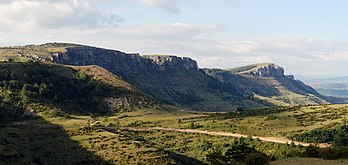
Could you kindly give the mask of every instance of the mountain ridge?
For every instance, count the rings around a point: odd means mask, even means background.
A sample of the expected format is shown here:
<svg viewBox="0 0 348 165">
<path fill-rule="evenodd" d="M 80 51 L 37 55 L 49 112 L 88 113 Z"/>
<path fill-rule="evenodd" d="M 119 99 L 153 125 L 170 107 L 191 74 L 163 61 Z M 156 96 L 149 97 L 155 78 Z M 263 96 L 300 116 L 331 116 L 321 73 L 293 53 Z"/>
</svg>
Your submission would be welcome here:
<svg viewBox="0 0 348 165">
<path fill-rule="evenodd" d="M 34 46 L 26 46 L 10 49 L 15 54 L 11 57 L 23 56 L 36 57 L 29 60 L 37 59 L 37 61 L 52 62 L 58 63 L 64 65 L 83 66 L 94 65 L 100 66 L 118 76 L 122 79 L 155 98 L 170 104 L 181 107 L 190 108 L 200 111 L 232 111 L 240 107 L 249 108 L 273 106 L 303 105 L 308 104 L 323 104 L 327 103 L 319 93 L 299 80 L 295 80 L 293 76 L 284 75 L 284 69 L 278 65 L 271 63 L 256 64 L 230 69 L 200 69 L 195 60 L 187 57 L 179 57 L 171 55 L 152 55 L 142 56 L 136 53 L 127 53 L 115 50 L 72 44 L 47 43 L 49 44 Z M 7 48 L 1 48 L 0 52 L 5 49 Z"/>
</svg>

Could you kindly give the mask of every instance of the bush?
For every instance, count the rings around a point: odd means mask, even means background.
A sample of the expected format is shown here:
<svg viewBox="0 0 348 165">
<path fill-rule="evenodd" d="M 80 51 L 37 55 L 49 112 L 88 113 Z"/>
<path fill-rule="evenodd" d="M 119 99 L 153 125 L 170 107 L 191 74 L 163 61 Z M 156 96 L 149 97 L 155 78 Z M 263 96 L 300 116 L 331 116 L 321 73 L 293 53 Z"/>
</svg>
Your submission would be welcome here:
<svg viewBox="0 0 348 165">
<path fill-rule="evenodd" d="M 311 145 L 307 147 L 306 146 L 304 153 L 303 152 L 303 157 L 318 158 L 319 158 L 319 148 Z"/>
<path fill-rule="evenodd" d="M 239 163 L 243 164 L 244 163 L 248 165 L 263 165 L 268 164 L 269 160 L 268 156 L 258 151 L 254 148 L 252 147 L 248 147 L 245 143 L 241 143 L 230 148 L 224 153 L 223 154 L 222 149 L 218 149 L 218 150 L 215 149 L 207 154 L 207 161 L 214 165 L 234 164 Z"/>
<path fill-rule="evenodd" d="M 213 165 L 222 165 L 226 164 L 226 160 L 223 154 L 222 149 L 216 149 L 214 148 L 213 150 L 206 155 L 206 160 L 212 164 Z"/>
<path fill-rule="evenodd" d="M 258 153 L 252 153 L 247 155 L 245 160 L 245 164 L 250 165 L 267 165 L 269 161 L 269 158 L 265 154 L 257 152 Z"/>
</svg>

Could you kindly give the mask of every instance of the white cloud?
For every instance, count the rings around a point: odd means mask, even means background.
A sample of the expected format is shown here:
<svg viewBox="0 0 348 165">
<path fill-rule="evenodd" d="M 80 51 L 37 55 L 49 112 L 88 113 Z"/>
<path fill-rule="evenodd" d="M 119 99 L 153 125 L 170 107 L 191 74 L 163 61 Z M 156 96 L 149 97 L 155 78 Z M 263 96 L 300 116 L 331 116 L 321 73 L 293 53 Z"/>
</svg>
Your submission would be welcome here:
<svg viewBox="0 0 348 165">
<path fill-rule="evenodd" d="M 178 7 L 177 8 L 177 4 L 176 0 L 141 0 L 139 1 L 149 6 L 158 8 L 163 9 L 169 12 L 170 13 L 178 13 L 180 11 Z"/>
<path fill-rule="evenodd" d="M 122 18 L 114 14 L 108 14 L 104 13 L 97 8 L 91 0 L 6 0 L 4 1 L 0 1 L 0 23 L 2 26 L 0 31 L 11 31 L 9 30 L 27 31 L 47 29 L 56 29 L 69 27 L 84 28 L 90 28 L 110 26 L 114 26 L 123 21 Z"/>
<path fill-rule="evenodd" d="M 245 41 L 231 40 L 226 39 L 222 40 L 206 39 L 222 31 L 220 26 L 212 25 L 191 24 L 179 23 L 166 23 L 164 24 L 148 24 L 113 27 L 106 27 L 94 29 L 83 29 L 79 30 L 66 28 L 45 31 L 35 30 L 30 33 L 26 32 L 14 32 L 4 33 L 0 35 L 0 40 L 2 45 L 8 45 L 12 43 L 27 43 L 25 44 L 52 42 L 71 42 L 115 49 L 128 52 L 138 52 L 142 54 L 172 54 L 180 56 L 187 56 L 197 60 L 200 67 L 227 68 L 255 63 L 273 62 L 285 67 L 287 74 L 316 75 L 346 75 L 348 56 L 348 42 L 341 41 L 319 40 L 304 38 L 283 38 L 271 40 L 249 40 Z"/>
</svg>

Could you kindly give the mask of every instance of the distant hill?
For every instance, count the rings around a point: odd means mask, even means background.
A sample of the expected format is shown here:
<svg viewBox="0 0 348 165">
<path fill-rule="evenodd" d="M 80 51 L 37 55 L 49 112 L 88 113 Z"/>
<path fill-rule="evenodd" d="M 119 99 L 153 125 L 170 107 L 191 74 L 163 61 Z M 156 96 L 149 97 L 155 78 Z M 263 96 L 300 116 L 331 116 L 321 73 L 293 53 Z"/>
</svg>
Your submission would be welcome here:
<svg viewBox="0 0 348 165">
<path fill-rule="evenodd" d="M 80 45 L 63 43 L 47 43 L 49 44 L 8 47 L 0 48 L 0 60 L 12 62 L 13 61 L 38 61 L 52 63 L 50 62 L 73 66 L 99 66 L 110 72 L 115 76 L 139 91 L 163 102 L 180 107 L 193 109 L 199 111 L 233 111 L 240 107 L 247 108 L 290 105 L 321 104 L 329 103 L 317 91 L 298 80 L 294 80 L 293 76 L 288 76 L 284 75 L 284 69 L 277 65 L 273 64 L 256 64 L 223 70 L 219 69 L 201 69 L 197 67 L 197 62 L 187 57 L 180 57 L 168 55 L 162 55 L 142 56 L 138 54 L 128 54 L 120 51 Z M 88 72 L 92 78 L 97 72 Z M 98 77 L 104 77 L 100 73 Z M 103 81 L 105 77 L 98 80 Z"/>
<path fill-rule="evenodd" d="M 222 82 L 229 86 L 233 86 L 237 87 L 238 91 L 243 91 L 243 93 L 247 93 L 261 100 L 280 106 L 298 105 L 315 104 L 324 104 L 329 103 L 323 99 L 319 93 L 309 86 L 305 85 L 303 82 L 294 79 L 294 76 L 288 75 L 284 75 L 284 69 L 279 66 L 275 64 L 255 64 L 244 67 L 233 68 L 224 70 L 218 69 L 205 69 L 206 73 L 218 79 Z"/>
<path fill-rule="evenodd" d="M 343 76 L 345 77 L 341 77 L 322 79 L 316 79 L 308 80 L 308 83 L 320 93 L 324 95 L 337 97 L 344 98 L 348 98 L 348 76 Z"/>
</svg>

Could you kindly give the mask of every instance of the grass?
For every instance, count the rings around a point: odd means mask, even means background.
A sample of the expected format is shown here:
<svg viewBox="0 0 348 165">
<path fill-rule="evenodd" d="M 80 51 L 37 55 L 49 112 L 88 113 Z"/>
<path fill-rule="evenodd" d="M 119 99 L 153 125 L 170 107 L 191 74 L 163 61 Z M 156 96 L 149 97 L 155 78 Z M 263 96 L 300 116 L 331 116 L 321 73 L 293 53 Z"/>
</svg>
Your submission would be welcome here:
<svg viewBox="0 0 348 165">
<path fill-rule="evenodd" d="M 6 61 L 10 60 L 18 62 L 25 62 L 29 60 L 47 61 L 51 61 L 52 54 L 55 53 L 62 53 L 67 51 L 66 48 L 80 46 L 75 44 L 61 43 L 46 43 L 48 44 L 38 45 L 34 45 L 18 46 L 4 47 L 0 47 L 0 61 Z"/>
<path fill-rule="evenodd" d="M 258 63 L 260 64 L 255 64 L 251 65 L 243 66 L 233 68 L 225 69 L 231 73 L 235 74 L 236 73 L 244 72 L 250 70 L 251 70 L 264 66 L 270 65 L 270 63 Z"/>
<path fill-rule="evenodd" d="M 299 108 L 292 108 L 276 113 L 272 111 L 267 115 L 256 114 L 243 117 L 226 117 L 227 113 L 199 113 L 182 110 L 169 106 L 164 105 L 145 109 L 134 108 L 133 110 L 106 116 L 95 117 L 84 115 L 70 115 L 66 117 L 50 117 L 41 112 L 40 117 L 8 124 L 0 129 L 0 138 L 2 142 L 0 146 L 0 157 L 19 163 L 26 163 L 36 161 L 47 162 L 49 159 L 38 159 L 44 150 L 50 157 L 57 152 L 58 156 L 50 159 L 57 162 L 63 161 L 60 157 L 64 155 L 63 151 L 54 149 L 63 144 L 63 149 L 72 151 L 67 159 L 72 163 L 80 159 L 98 161 L 114 164 L 134 164 L 138 163 L 149 164 L 171 164 L 186 161 L 199 163 L 206 162 L 205 156 L 214 148 L 227 148 L 239 141 L 236 138 L 198 134 L 172 132 L 157 130 L 141 132 L 136 132 L 116 129 L 92 129 L 87 126 L 96 121 L 100 121 L 100 126 L 116 125 L 121 126 L 132 126 L 144 128 L 157 126 L 175 128 L 189 128 L 192 121 L 197 129 L 204 129 L 214 131 L 231 131 L 231 123 L 236 132 L 241 133 L 274 136 L 285 136 L 284 132 L 298 130 L 313 129 L 329 123 L 336 122 L 346 119 L 345 112 L 348 108 L 348 105 L 336 105 L 310 106 Z M 281 159 L 285 156 L 278 153 L 279 148 L 290 147 L 287 145 L 245 139 L 248 144 L 254 146 L 259 150 L 274 158 Z M 276 161 L 270 164 L 301 163 L 318 163 L 317 159 L 305 159 L 296 158 Z M 328 117 L 339 112 L 343 115 L 334 118 L 330 121 L 318 121 L 314 123 L 306 120 L 314 117 L 318 119 Z M 297 125 L 298 119 L 311 124 L 305 127 Z M 340 163 L 341 160 L 324 162 Z M 91 160 L 84 157 L 92 154 Z M 35 154 L 33 150 L 40 151 Z M 46 150 L 43 146 L 49 146 Z"/>
<path fill-rule="evenodd" d="M 255 114 L 254 116 L 238 117 L 223 117 L 225 113 L 194 113 L 182 111 L 166 111 L 160 108 L 138 110 L 131 112 L 126 112 L 114 117 L 100 119 L 107 123 L 118 121 L 124 126 L 130 125 L 131 123 L 138 122 L 138 127 L 152 127 L 157 126 L 175 128 L 189 128 L 192 121 L 197 128 L 198 129 L 212 131 L 221 131 L 241 133 L 250 135 L 267 136 L 286 136 L 294 132 L 303 132 L 335 123 L 342 123 L 348 119 L 346 115 L 348 112 L 348 105 L 325 105 L 321 106 L 306 106 L 299 108 L 285 108 L 278 113 L 275 112 L 270 114 L 264 115 Z M 261 110 L 253 110 L 257 113 L 264 110 L 260 109 Z"/>
</svg>

